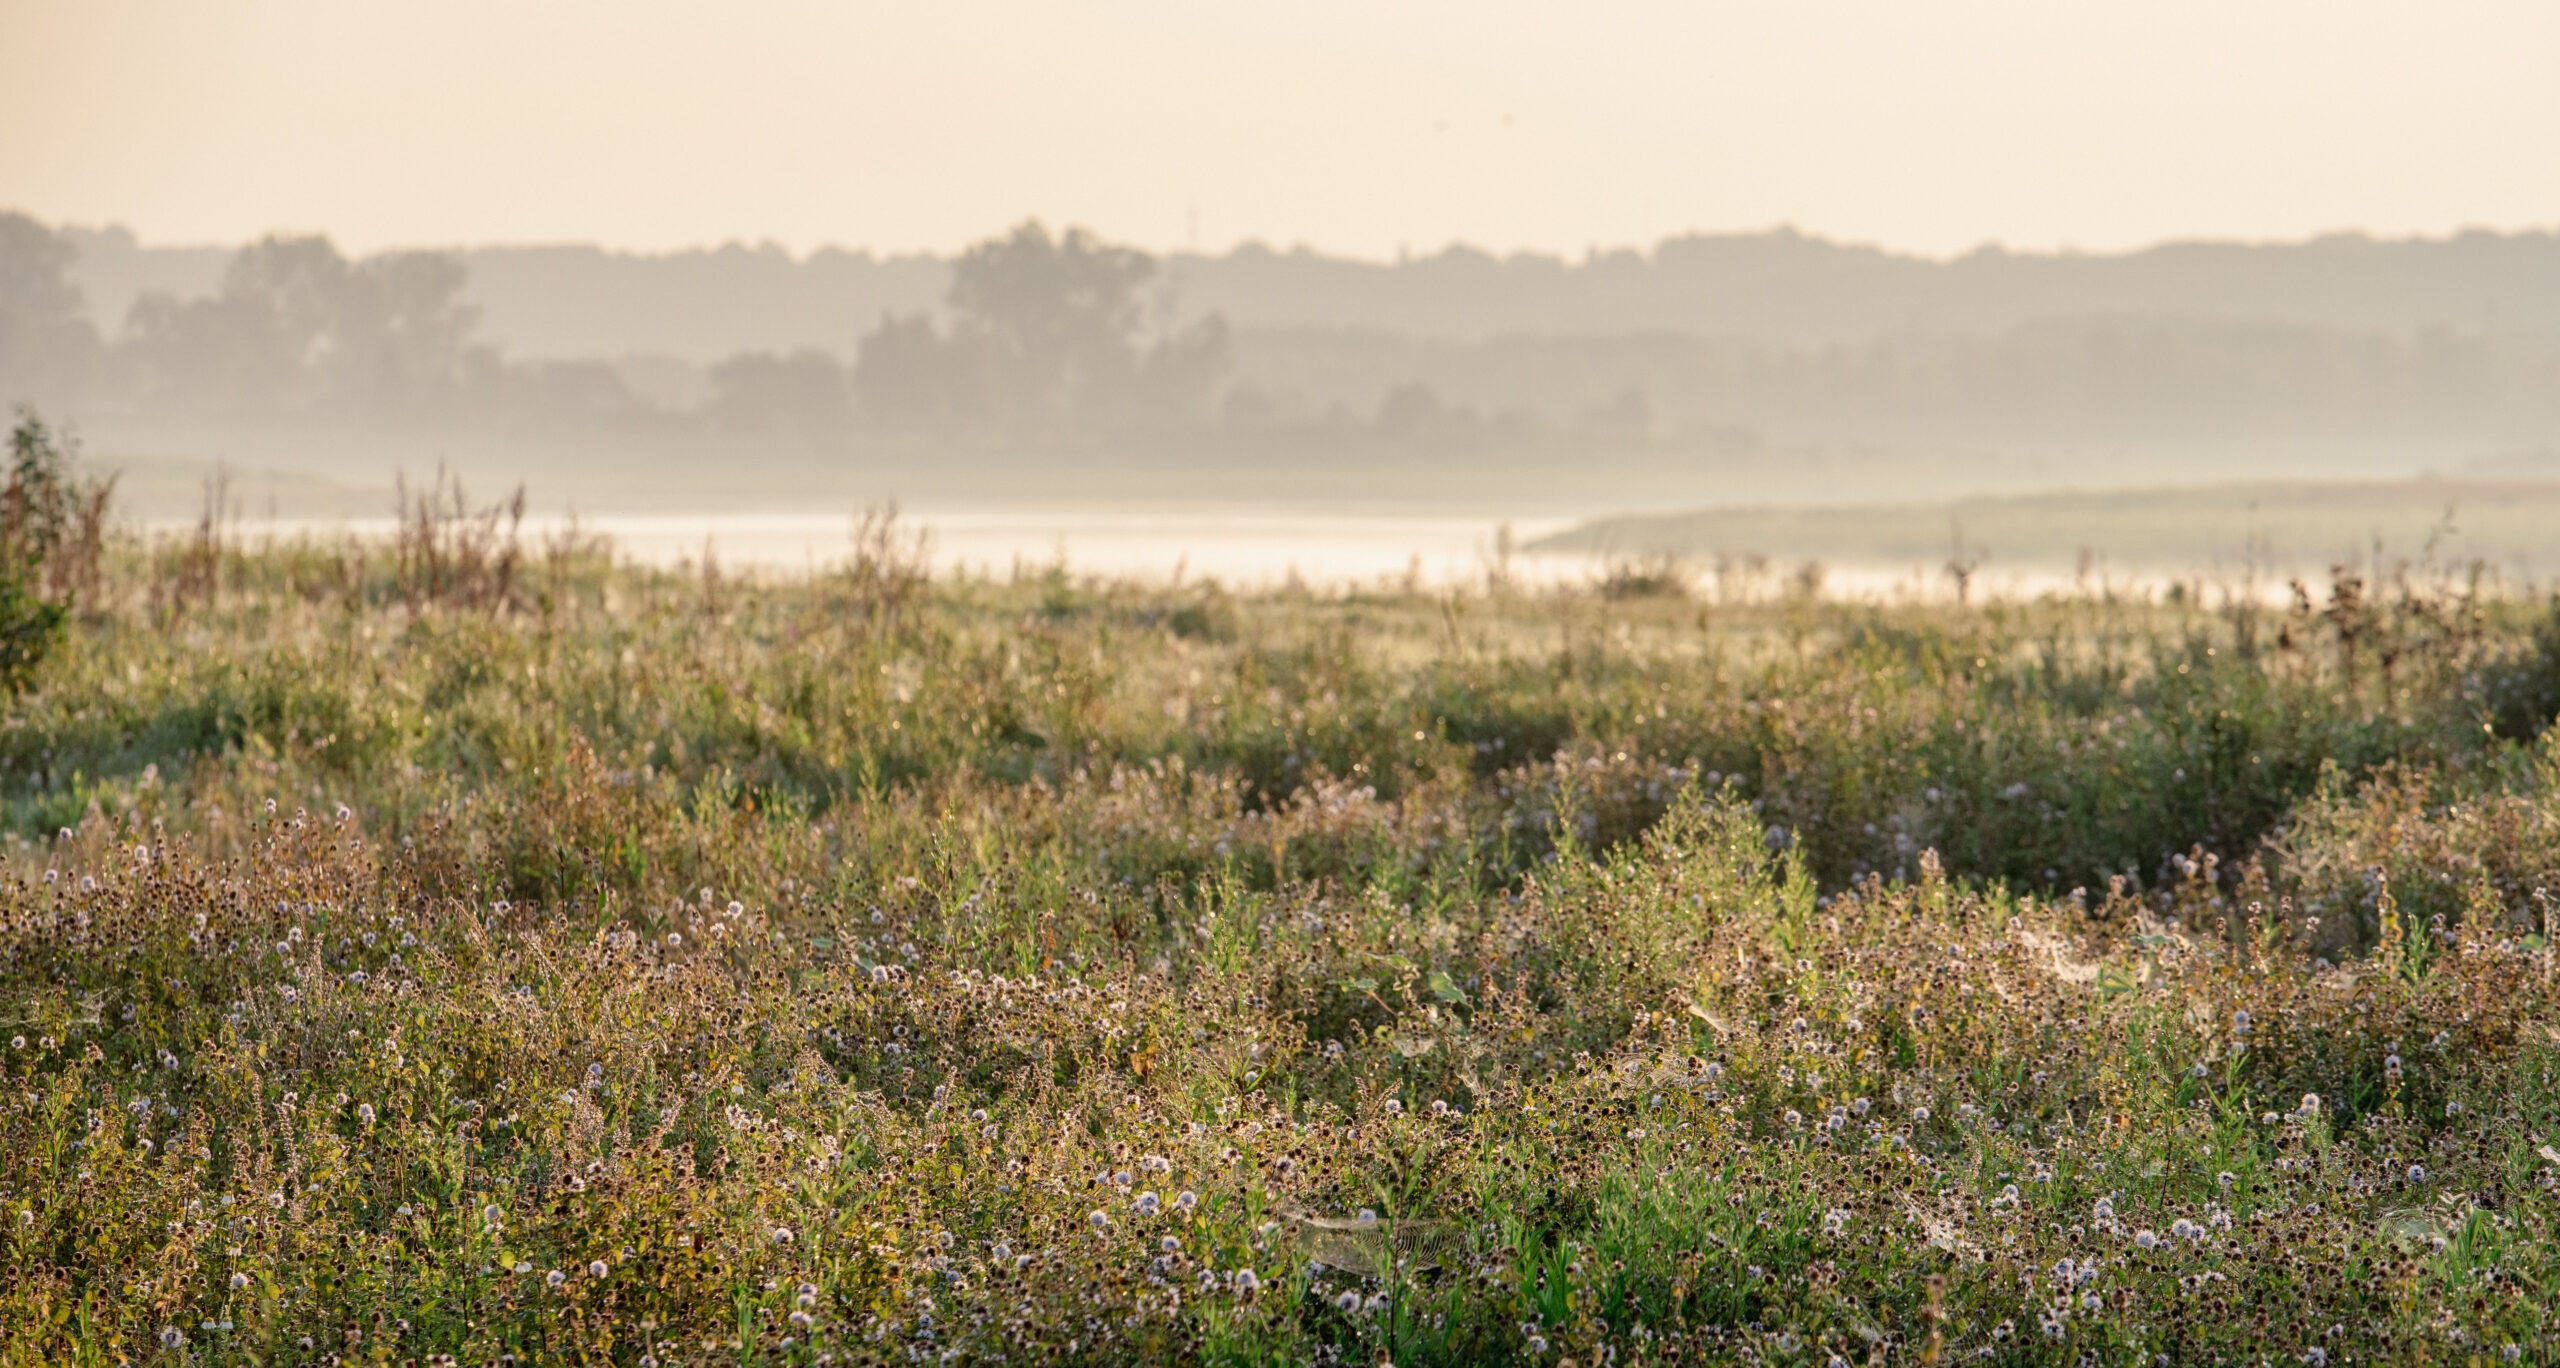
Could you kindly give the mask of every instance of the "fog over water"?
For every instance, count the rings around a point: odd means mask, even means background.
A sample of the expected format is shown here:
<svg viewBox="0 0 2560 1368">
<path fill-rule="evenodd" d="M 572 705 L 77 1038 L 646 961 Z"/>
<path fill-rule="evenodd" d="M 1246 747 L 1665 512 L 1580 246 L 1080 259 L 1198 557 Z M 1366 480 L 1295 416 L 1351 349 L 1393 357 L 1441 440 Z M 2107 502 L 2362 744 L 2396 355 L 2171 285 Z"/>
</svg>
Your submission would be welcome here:
<svg viewBox="0 0 2560 1368">
<path fill-rule="evenodd" d="M 855 511 L 897 499 L 933 531 L 944 562 L 1267 580 L 1480 573 L 1506 523 L 1522 575 L 1627 558 L 1898 576 L 1981 562 L 1991 577 L 2331 564 L 2340 556 L 2463 554 L 2523 576 L 2560 555 L 2560 114 L 2560 9 L 2505 0 L 2435 6 L 2163 3 L 2128 12 L 1964 0 L 1919 15 L 1876 3 L 1774 6 L 1234 11 L 1122 5 L 1066 13 L 1017 1 L 877 13 L 749 3 L 742 14 L 639 0 L 600 20 L 468 0 L 429 12 L 271 0 L 200 13 L 122 0 L 25 0 L 0 9 L 0 397 L 33 406 L 121 476 L 119 513 L 152 526 L 189 526 L 215 481 L 225 508 L 287 528 L 387 527 L 396 486 L 454 474 L 483 505 L 522 487 L 532 511 L 582 511 L 635 558 L 785 569 L 827 561 Z"/>
<path fill-rule="evenodd" d="M 1313 587 L 1338 587 L 1407 576 L 1435 585 L 1482 577 L 1500 562 L 1501 527 L 1509 525 L 1516 544 L 1563 530 L 1571 521 L 1561 518 L 1339 514 L 1201 510 L 1162 512 L 918 509 L 901 515 L 902 527 L 924 536 L 933 562 L 944 569 L 984 576 L 1038 575 L 1062 564 L 1070 574 L 1218 580 L 1237 587 L 1277 585 L 1295 577 Z M 520 530 L 533 547 L 572 532 L 608 537 L 618 555 L 664 568 L 713 562 L 725 570 L 789 576 L 825 569 L 846 559 L 853 545 L 854 516 L 834 513 L 678 514 L 528 515 Z M 340 536 L 390 537 L 396 522 L 387 517 L 236 520 L 230 531 L 246 539 Z M 1595 558 L 1575 552 L 1535 557 L 1514 550 L 1513 573 L 1529 578 L 1582 573 Z M 183 534 L 195 524 L 173 517 L 143 524 L 154 534 Z"/>
</svg>

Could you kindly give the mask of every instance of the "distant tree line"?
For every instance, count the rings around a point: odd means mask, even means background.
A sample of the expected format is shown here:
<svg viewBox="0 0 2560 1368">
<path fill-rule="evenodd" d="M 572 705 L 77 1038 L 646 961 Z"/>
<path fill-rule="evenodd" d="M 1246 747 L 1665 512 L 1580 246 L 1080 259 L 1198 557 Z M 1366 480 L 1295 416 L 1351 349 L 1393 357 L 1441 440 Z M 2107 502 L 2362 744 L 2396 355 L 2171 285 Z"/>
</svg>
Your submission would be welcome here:
<svg viewBox="0 0 2560 1368">
<path fill-rule="evenodd" d="M 741 353 L 710 368 L 698 413 L 670 415 L 636 394 L 611 362 L 511 362 L 478 335 L 464 264 L 452 253 L 400 252 L 350 259 L 323 236 L 268 236 L 235 254 L 213 293 L 188 300 L 155 291 L 136 299 L 116 337 L 101 337 L 71 279 L 74 247 L 31 217 L 0 214 L 0 391 L 54 408 L 222 420 L 331 419 L 370 421 L 688 419 L 718 432 L 821 436 L 849 429 L 1060 429 L 1199 420 L 1210 413 L 1232 362 L 1224 319 L 1179 320 L 1177 297 L 1153 257 L 1073 229 L 1057 235 L 1034 221 L 973 247 L 955 262 L 943 313 L 888 314 L 858 340 L 851 365 L 820 349 Z"/>
<path fill-rule="evenodd" d="M 33 401 L 55 414 L 260 423 L 482 424 L 612 430 L 634 427 L 811 443 L 1167 433 L 1185 449 L 1273 455 L 1313 448 L 1425 453 L 1748 450 L 1765 441 L 2350 440 L 2449 437 L 2488 453 L 2560 449 L 2560 331 L 2538 326 L 2388 329 L 2137 314 L 2083 314 L 1982 328 L 1826 341 L 1679 331 L 1508 333 L 1463 340 L 1340 326 L 1231 327 L 1224 314 L 1188 311 L 1177 265 L 1077 230 L 1025 223 L 950 260 L 939 306 L 844 318 L 844 347 L 743 351 L 706 366 L 670 357 L 515 360 L 485 338 L 460 255 L 410 251 L 350 259 L 323 237 L 269 237 L 232 255 L 214 287 L 193 297 L 142 293 L 110 334 L 93 323 L 73 278 L 76 242 L 21 214 L 0 214 L 0 401 Z M 2298 275 L 2409 261 L 2539 276 L 2540 239 L 2401 252 L 2318 244 L 2265 258 Z M 1283 270 L 1313 291 L 1350 269 L 1238 252 L 1224 268 Z M 1443 254 L 1397 289 L 1482 277 L 1493 266 Z M 1747 247 L 1776 266 L 1843 250 L 1788 238 Z M 1993 272 L 2014 295 L 2017 262 L 1968 260 L 1946 277 Z M 1708 250 L 1694 243 L 1630 278 L 1640 284 Z M 1918 265 L 1867 262 L 1908 290 Z M 2165 250 L 2122 267 L 2159 272 L 2180 258 Z M 1620 275 L 1604 262 L 1581 268 L 1603 283 Z M 1362 276 L 1385 290 L 1395 267 Z M 1737 330 L 1755 316 L 1736 295 Z"/>
</svg>

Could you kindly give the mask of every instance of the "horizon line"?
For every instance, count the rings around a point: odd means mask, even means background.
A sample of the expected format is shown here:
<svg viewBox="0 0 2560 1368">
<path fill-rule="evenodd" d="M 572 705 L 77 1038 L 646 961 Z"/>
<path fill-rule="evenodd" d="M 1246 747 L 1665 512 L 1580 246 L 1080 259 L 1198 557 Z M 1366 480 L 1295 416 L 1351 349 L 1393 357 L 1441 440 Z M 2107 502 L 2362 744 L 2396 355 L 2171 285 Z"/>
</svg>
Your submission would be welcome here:
<svg viewBox="0 0 2560 1368">
<path fill-rule="evenodd" d="M 779 255 L 795 265 L 833 254 L 882 261 L 949 261 L 972 246 L 1029 221 L 1060 229 L 1083 228 L 1116 245 L 1133 246 L 1162 261 L 1217 261 L 1252 253 L 1375 268 L 1392 268 L 1456 257 L 1480 257 L 1499 262 L 1546 261 L 1572 268 L 1618 258 L 1658 259 L 1664 247 L 1688 242 L 1798 239 L 1838 250 L 1935 265 L 1951 265 L 1983 257 L 2029 257 L 2094 261 L 2127 259 L 2180 248 L 2295 248 L 2348 241 L 2388 246 L 2445 245 L 2471 238 L 2515 239 L 2560 236 L 2560 218 L 2545 224 L 2513 226 L 2467 225 L 2438 232 L 2381 233 L 2362 227 L 2331 228 L 2292 236 L 2175 235 L 2124 247 L 2086 248 L 2070 243 L 2025 247 L 1989 237 L 1959 251 L 1933 252 L 1807 229 L 1789 220 L 1752 228 L 1693 227 L 1660 235 L 1650 243 L 1589 244 L 1578 253 L 1537 247 L 1493 249 L 1461 237 L 1421 251 L 1402 248 L 1392 257 L 1332 251 L 1301 240 L 1283 248 L 1252 234 L 1231 239 L 1223 249 L 1191 247 L 1164 248 L 1118 239 L 1090 226 L 1026 215 L 958 246 L 946 248 L 888 249 L 829 242 L 798 248 L 778 238 L 740 236 L 676 246 L 634 246 L 597 239 L 537 238 L 392 244 L 349 248 L 328 231 L 277 227 L 237 241 L 148 240 L 129 223 L 47 219 L 28 209 L 0 205 L 0 213 L 19 212 L 54 231 L 125 236 L 141 251 L 234 251 L 269 236 L 324 237 L 354 258 L 409 252 L 453 253 L 582 250 L 629 259 L 657 259 L 742 253 Z"/>
</svg>

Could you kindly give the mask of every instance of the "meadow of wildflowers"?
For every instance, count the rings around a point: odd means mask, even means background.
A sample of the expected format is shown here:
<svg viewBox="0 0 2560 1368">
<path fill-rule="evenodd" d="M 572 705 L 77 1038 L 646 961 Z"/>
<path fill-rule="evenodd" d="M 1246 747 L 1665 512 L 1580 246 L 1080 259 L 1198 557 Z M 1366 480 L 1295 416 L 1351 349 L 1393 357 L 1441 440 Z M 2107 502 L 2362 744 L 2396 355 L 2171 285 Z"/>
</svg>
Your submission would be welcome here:
<svg viewBox="0 0 2560 1368">
<path fill-rule="evenodd" d="M 2290 607 L 2196 589 L 1953 606 L 1565 589 L 1260 593 L 1037 576 L 937 581 L 880 534 L 839 571 L 763 586 L 614 565 L 601 547 L 423 522 L 397 546 L 121 546 L 0 725 L 0 1363 L 2159 1363 L 2552 1362 L 2560 1353 L 2560 996 L 2551 941 L 2560 881 L 2560 623 L 2548 601 L 2418 572 L 2306 587 Z"/>
</svg>

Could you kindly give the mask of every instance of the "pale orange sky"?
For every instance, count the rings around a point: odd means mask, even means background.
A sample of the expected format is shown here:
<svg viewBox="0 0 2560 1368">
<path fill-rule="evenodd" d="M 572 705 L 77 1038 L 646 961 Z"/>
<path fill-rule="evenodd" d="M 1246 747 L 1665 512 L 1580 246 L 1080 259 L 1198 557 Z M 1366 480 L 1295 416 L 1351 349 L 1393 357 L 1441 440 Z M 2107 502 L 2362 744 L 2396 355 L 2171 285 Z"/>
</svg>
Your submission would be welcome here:
<svg viewBox="0 0 2560 1368">
<path fill-rule="evenodd" d="M 2110 250 L 2173 237 L 2292 237 L 2345 228 L 2391 235 L 2560 225 L 2560 4 L 2552 0 L 2141 0 L 1755 0 L 1751 3 L 1320 0 L 1259 4 L 942 0 L 899 6 L 790 0 L 0 0 L 0 202 L 55 221 L 130 223 L 149 241 L 234 241 L 276 228 L 328 231 L 348 246 L 571 240 L 658 249 L 735 239 L 944 251 L 1031 214 L 1159 249 L 1260 239 L 1374 257 L 1453 242 L 1576 253 L 1692 229 L 1753 229 L 1787 221 L 1827 235 L 1940 254 L 1983 243 Z"/>
</svg>

